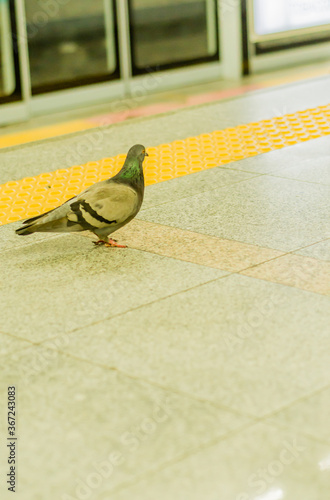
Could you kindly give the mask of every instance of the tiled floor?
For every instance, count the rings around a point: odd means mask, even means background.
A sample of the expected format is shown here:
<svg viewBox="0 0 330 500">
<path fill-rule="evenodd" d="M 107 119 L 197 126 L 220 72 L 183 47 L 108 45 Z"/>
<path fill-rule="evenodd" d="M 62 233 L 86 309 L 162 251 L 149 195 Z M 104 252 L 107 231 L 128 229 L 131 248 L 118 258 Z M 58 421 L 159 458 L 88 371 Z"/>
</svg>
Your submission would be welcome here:
<svg viewBox="0 0 330 500">
<path fill-rule="evenodd" d="M 329 436 L 330 384 L 330 295 L 329 170 L 330 140 L 327 136 L 147 187 L 144 206 L 136 219 L 116 234 L 128 249 L 95 248 L 88 235 L 38 235 L 20 239 L 13 233 L 19 222 L 0 227 L 1 282 L 0 287 L 1 435 L 7 437 L 5 397 L 8 385 L 17 387 L 17 500 L 174 500 L 328 500 L 330 488 L 330 440 Z M 132 142 L 144 142 L 148 147 L 229 126 L 273 117 L 275 106 L 288 113 L 328 104 L 329 78 L 232 100 L 103 129 L 102 142 L 91 152 L 78 149 L 94 131 L 3 151 L 2 183 L 61 168 L 71 151 L 79 158 L 78 164 L 125 152 Z M 5 439 L 0 442 L 1 499 L 13 498 L 2 479 L 8 471 Z"/>
</svg>

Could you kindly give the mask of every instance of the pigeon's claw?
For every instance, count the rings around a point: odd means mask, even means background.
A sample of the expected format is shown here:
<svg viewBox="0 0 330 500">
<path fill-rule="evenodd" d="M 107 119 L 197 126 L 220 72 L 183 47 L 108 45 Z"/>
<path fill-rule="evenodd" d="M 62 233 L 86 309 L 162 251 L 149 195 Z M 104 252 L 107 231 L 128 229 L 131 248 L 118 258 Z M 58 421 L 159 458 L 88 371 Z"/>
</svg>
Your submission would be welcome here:
<svg viewBox="0 0 330 500">
<path fill-rule="evenodd" d="M 117 241 L 110 238 L 109 238 L 107 243 L 105 243 L 105 246 L 109 247 L 126 248 L 128 247 L 125 245 L 121 245 L 117 243 Z"/>
<path fill-rule="evenodd" d="M 109 237 L 108 241 L 102 240 L 94 241 L 93 243 L 97 246 L 103 245 L 107 247 L 114 247 L 123 248 L 127 248 L 127 246 L 118 244 L 117 241 L 110 238 Z"/>
<path fill-rule="evenodd" d="M 107 243 L 107 242 L 103 240 L 99 240 L 97 241 L 93 241 L 93 244 L 97 246 L 104 245 L 108 244 Z"/>
</svg>

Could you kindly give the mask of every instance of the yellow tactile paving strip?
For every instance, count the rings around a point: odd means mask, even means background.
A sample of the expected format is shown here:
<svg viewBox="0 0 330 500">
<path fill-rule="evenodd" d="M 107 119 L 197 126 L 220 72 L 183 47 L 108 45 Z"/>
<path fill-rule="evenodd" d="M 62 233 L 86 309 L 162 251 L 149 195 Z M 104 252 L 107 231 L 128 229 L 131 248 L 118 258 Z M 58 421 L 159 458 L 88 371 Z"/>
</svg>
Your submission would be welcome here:
<svg viewBox="0 0 330 500">
<path fill-rule="evenodd" d="M 95 125 L 89 121 L 85 120 L 76 120 L 65 123 L 62 123 L 21 132 L 13 134 L 7 134 L 0 138 L 0 149 L 17 145 L 59 136 L 96 127 Z"/>
<path fill-rule="evenodd" d="M 253 123 L 216 131 L 158 146 L 147 148 L 150 156 L 146 160 L 145 172 L 147 185 L 179 177 L 239 160 L 330 134 L 330 104 L 324 106 Z M 40 175 L 6 183 L 0 187 L 0 225 L 33 216 L 53 208 L 57 206 L 95 182 L 106 179 L 115 174 L 122 165 L 125 158 L 125 154 L 112 157 Z"/>
</svg>

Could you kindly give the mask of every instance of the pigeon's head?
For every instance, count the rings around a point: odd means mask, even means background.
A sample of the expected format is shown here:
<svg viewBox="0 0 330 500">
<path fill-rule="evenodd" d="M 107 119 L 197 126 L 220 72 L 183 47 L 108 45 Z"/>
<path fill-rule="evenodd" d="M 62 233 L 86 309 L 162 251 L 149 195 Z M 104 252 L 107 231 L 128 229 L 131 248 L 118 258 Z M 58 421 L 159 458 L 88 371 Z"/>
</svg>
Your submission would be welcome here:
<svg viewBox="0 0 330 500">
<path fill-rule="evenodd" d="M 145 157 L 145 156 L 149 156 L 147 152 L 146 153 L 146 149 L 143 145 L 137 144 L 130 148 L 130 149 L 128 152 L 127 157 L 128 159 L 132 158 L 138 158 L 141 162 L 142 163 Z"/>
</svg>

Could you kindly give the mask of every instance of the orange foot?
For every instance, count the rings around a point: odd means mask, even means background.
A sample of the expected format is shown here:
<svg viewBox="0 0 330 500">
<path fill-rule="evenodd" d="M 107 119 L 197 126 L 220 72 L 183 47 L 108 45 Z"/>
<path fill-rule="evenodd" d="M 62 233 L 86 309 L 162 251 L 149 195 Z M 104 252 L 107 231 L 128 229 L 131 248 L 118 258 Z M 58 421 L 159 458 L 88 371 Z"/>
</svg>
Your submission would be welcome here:
<svg viewBox="0 0 330 500">
<path fill-rule="evenodd" d="M 101 240 L 94 242 L 92 242 L 96 245 L 103 245 L 107 247 L 114 247 L 123 248 L 127 248 L 127 246 L 125 245 L 121 245 L 117 243 L 117 241 L 110 238 L 109 237 L 108 241 Z"/>
</svg>

